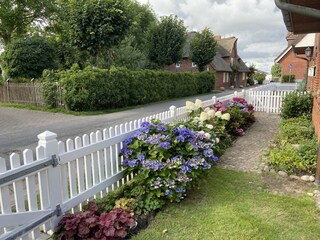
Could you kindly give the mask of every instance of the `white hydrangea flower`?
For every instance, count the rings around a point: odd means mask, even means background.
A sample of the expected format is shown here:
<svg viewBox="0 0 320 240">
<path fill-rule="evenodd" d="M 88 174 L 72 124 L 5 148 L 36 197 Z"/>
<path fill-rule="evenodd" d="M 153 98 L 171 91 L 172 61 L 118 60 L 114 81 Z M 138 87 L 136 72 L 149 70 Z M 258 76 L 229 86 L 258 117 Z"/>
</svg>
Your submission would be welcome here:
<svg viewBox="0 0 320 240">
<path fill-rule="evenodd" d="M 221 118 L 222 114 L 221 111 L 217 111 L 215 114 L 216 117 Z"/>
<path fill-rule="evenodd" d="M 211 111 L 210 109 L 207 113 L 210 118 L 213 118 L 215 115 L 215 111 L 211 109 Z"/>
<path fill-rule="evenodd" d="M 195 105 L 196 109 L 202 108 L 203 102 L 201 100 L 197 99 L 196 98 Z"/>
<path fill-rule="evenodd" d="M 222 114 L 221 119 L 229 121 L 230 119 L 230 114 L 228 113 L 224 113 L 226 114 Z"/>
<path fill-rule="evenodd" d="M 205 137 L 208 139 L 210 139 L 211 138 L 211 134 L 207 133 L 205 133 Z"/>
<path fill-rule="evenodd" d="M 194 103 L 190 101 L 186 101 L 186 111 L 190 113 L 191 112 L 195 110 L 195 104 Z"/>
<path fill-rule="evenodd" d="M 202 122 L 207 120 L 210 119 L 207 113 L 205 112 L 201 112 L 200 117 L 200 121 L 202 121 Z"/>
<path fill-rule="evenodd" d="M 209 129 L 213 129 L 213 125 L 209 124 L 205 124 L 207 125 L 205 127 Z"/>
<path fill-rule="evenodd" d="M 200 118 L 198 117 L 194 117 L 192 121 L 194 123 L 196 123 L 200 121 Z"/>
<path fill-rule="evenodd" d="M 220 141 L 220 139 L 218 138 L 216 138 L 215 142 L 218 144 Z"/>
<path fill-rule="evenodd" d="M 179 125 L 179 128 L 185 128 L 185 126 L 183 125 Z"/>
<path fill-rule="evenodd" d="M 205 134 L 206 133 L 202 130 L 197 133 L 201 134 Z"/>
<path fill-rule="evenodd" d="M 208 107 L 203 110 L 206 112 L 210 111 L 210 108 Z"/>
</svg>

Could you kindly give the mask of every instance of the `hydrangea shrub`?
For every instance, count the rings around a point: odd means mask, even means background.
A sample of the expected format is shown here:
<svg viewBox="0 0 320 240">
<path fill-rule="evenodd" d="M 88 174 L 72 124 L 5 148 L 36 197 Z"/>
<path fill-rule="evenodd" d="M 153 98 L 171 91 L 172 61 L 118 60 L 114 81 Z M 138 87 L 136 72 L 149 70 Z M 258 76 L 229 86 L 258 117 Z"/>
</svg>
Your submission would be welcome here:
<svg viewBox="0 0 320 240">
<path fill-rule="evenodd" d="M 150 122 L 143 122 L 139 130 L 131 137 L 125 140 L 121 153 L 124 157 L 123 164 L 126 168 L 127 174 L 135 173 L 137 178 L 139 178 L 143 187 L 142 196 L 140 196 L 142 201 L 151 197 L 164 200 L 162 201 L 178 202 L 186 196 L 187 189 L 191 187 L 191 183 L 201 177 L 206 170 L 211 168 L 211 163 L 219 160 L 214 154 L 213 150 L 215 143 L 211 138 L 210 134 L 203 132 L 192 131 L 183 125 L 165 124 L 156 119 Z"/>
</svg>

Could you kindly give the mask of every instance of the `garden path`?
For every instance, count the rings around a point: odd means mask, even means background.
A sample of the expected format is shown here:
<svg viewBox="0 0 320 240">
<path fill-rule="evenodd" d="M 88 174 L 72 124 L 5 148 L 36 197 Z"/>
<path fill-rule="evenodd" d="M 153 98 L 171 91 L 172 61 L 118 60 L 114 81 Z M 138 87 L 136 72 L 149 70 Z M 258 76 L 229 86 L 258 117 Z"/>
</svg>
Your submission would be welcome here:
<svg viewBox="0 0 320 240">
<path fill-rule="evenodd" d="M 280 119 L 279 115 L 259 112 L 255 112 L 256 121 L 246 132 L 244 136 L 238 138 L 234 143 L 232 147 L 228 148 L 224 154 L 220 159 L 218 163 L 218 167 L 239 171 L 261 173 L 260 176 L 265 184 L 266 190 L 275 194 L 295 196 L 296 197 L 312 195 L 315 190 L 319 190 L 319 188 L 312 183 L 281 176 L 273 170 L 270 170 L 266 163 L 261 160 L 261 158 L 265 153 L 271 142 L 274 139 L 280 123 Z M 315 196 L 316 205 L 320 208 L 320 195 Z"/>
<path fill-rule="evenodd" d="M 264 165 L 259 158 L 264 154 L 264 150 L 268 147 L 271 141 L 273 140 L 280 123 L 280 119 L 279 115 L 275 114 L 271 114 L 259 112 L 255 113 L 256 120 L 254 124 L 247 130 L 244 136 L 238 138 L 235 142 L 232 147 L 228 148 L 224 155 L 220 159 L 218 166 L 224 168 L 238 170 L 247 172 L 251 171 L 260 172 L 263 170 Z"/>
</svg>

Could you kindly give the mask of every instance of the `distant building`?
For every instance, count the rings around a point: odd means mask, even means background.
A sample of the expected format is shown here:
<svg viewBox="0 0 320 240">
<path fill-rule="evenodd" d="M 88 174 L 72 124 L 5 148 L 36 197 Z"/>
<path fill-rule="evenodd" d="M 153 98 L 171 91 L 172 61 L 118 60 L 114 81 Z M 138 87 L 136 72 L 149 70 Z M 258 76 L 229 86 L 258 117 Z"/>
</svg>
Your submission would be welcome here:
<svg viewBox="0 0 320 240">
<path fill-rule="evenodd" d="M 281 64 L 281 76 L 285 75 L 294 74 L 296 79 L 297 80 L 301 80 L 305 78 L 306 74 L 307 60 L 299 58 L 299 55 L 304 54 L 298 51 L 299 49 L 314 45 L 315 38 L 315 34 L 311 33 L 312 34 L 294 34 L 289 32 L 286 38 L 288 43 L 286 49 L 275 59 L 275 63 Z"/>
<path fill-rule="evenodd" d="M 228 88 L 232 86 L 236 87 L 246 86 L 247 82 L 247 74 L 249 73 L 249 69 L 239 56 L 237 52 L 237 38 L 234 37 L 224 38 L 223 39 L 218 35 L 214 37 L 217 42 L 217 53 L 212 62 L 206 66 L 207 71 L 215 72 L 216 79 L 215 88 L 217 89 L 224 88 Z M 190 43 L 194 36 L 195 36 L 195 32 L 189 32 L 187 40 L 184 50 L 183 59 L 178 63 L 170 65 L 165 67 L 166 70 L 174 72 L 193 72 L 198 71 L 196 64 L 193 63 L 190 58 Z"/>
</svg>

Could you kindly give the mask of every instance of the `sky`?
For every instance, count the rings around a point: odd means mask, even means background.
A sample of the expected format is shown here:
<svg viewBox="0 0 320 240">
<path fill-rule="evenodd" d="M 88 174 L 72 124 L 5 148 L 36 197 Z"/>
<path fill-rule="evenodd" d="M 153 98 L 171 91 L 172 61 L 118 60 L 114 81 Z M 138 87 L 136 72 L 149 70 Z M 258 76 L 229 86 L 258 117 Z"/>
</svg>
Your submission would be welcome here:
<svg viewBox="0 0 320 240">
<path fill-rule="evenodd" d="M 281 12 L 275 5 L 274 0 L 138 0 L 138 2 L 147 4 L 148 2 L 158 17 L 174 14 L 184 21 L 185 26 L 190 30 L 201 31 L 206 27 L 210 28 L 214 35 L 220 35 L 223 37 L 229 37 L 234 36 L 238 38 L 238 54 L 247 65 L 255 64 L 256 68 L 266 72 L 270 72 L 275 58 L 286 48 L 287 44 L 286 39 L 287 31 L 284 24 Z"/>
</svg>

